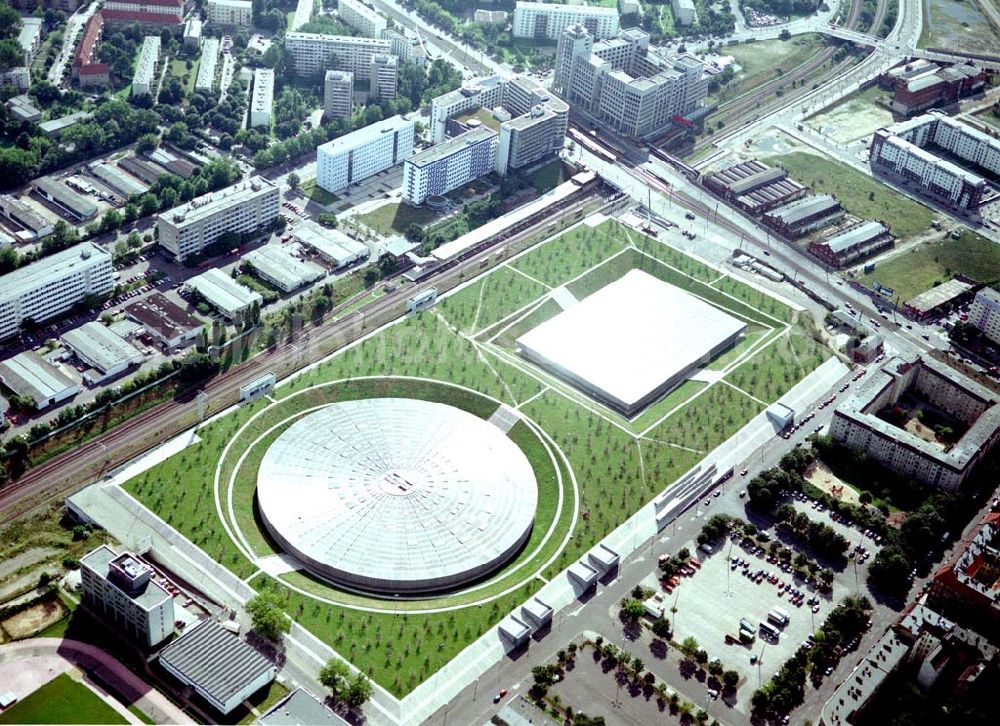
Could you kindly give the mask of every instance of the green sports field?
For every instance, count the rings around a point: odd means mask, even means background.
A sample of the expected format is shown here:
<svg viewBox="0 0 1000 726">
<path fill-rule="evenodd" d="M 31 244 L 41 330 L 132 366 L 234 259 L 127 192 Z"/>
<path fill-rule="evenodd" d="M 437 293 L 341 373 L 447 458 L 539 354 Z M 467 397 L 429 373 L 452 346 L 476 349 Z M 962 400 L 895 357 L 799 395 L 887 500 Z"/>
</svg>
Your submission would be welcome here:
<svg viewBox="0 0 1000 726">
<path fill-rule="evenodd" d="M 119 713 L 101 699 L 86 686 L 74 680 L 64 672 L 7 710 L 0 714 L 0 724 L 124 724 L 128 723 Z"/>
<path fill-rule="evenodd" d="M 260 400 L 199 430 L 200 441 L 128 483 L 126 489 L 255 588 L 275 590 L 293 617 L 396 695 L 405 695 L 646 503 L 826 358 L 829 353 L 813 339 L 808 323 L 782 302 L 664 244 L 611 221 L 593 227 L 583 223 L 491 269 L 420 314 L 409 316 L 337 354 L 274 392 L 274 401 Z M 387 394 L 439 400 L 488 418 L 502 402 L 527 417 L 508 432 L 532 462 L 539 485 L 539 508 L 531 539 L 520 556 L 488 580 L 458 592 L 423 600 L 388 600 L 340 591 L 299 571 L 275 579 L 261 573 L 254 560 L 276 551 L 260 527 L 254 504 L 255 471 L 268 444 L 280 433 L 270 427 L 330 401 Z M 630 420 L 521 358 L 512 347 L 517 336 L 562 310 L 550 294 L 563 285 L 581 297 L 592 292 L 638 267 L 748 322 L 747 339 L 712 363 L 712 376 L 686 382 Z M 221 511 L 216 511 L 215 476 L 220 482 Z"/>
</svg>

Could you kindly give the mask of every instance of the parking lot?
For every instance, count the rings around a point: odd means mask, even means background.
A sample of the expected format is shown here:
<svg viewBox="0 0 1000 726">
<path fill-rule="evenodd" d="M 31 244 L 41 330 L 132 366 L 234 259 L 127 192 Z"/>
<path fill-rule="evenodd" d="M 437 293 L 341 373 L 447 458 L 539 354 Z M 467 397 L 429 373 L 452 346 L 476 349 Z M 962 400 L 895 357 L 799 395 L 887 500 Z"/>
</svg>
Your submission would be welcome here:
<svg viewBox="0 0 1000 726">
<path fill-rule="evenodd" d="M 830 611 L 849 591 L 845 586 L 835 581 L 831 593 L 820 594 L 767 561 L 766 553 L 758 554 L 749 552 L 730 539 L 712 554 L 697 552 L 702 564 L 694 575 L 682 578 L 679 585 L 666 600 L 667 607 L 676 607 L 673 639 L 679 643 L 692 636 L 711 658 L 718 658 L 725 667 L 739 672 L 750 692 L 770 679 L 799 646 L 809 638 L 823 622 Z M 789 614 L 789 623 L 779 630 L 778 640 L 767 639 L 759 631 L 759 623 L 768 621 L 768 612 L 777 605 Z M 739 643 L 740 619 L 747 619 L 758 631 L 752 643 Z M 805 601 L 797 606 L 790 603 L 790 595 L 778 588 L 789 585 L 803 594 Z M 818 596 L 816 611 L 807 602 Z M 765 573 L 764 577 L 750 578 L 760 571 Z M 737 641 L 727 644 L 727 634 Z M 741 562 L 734 568 L 732 560 Z"/>
</svg>

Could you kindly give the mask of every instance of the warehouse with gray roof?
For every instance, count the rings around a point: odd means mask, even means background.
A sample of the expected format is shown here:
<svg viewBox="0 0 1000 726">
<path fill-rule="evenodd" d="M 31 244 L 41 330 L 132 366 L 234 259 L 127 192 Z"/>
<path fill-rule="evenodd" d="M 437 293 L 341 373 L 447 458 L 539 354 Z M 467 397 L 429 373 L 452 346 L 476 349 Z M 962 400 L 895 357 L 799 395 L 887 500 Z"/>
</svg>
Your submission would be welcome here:
<svg viewBox="0 0 1000 726">
<path fill-rule="evenodd" d="M 42 177 L 34 182 L 34 192 L 55 206 L 76 221 L 83 221 L 92 219 L 98 215 L 98 206 L 73 190 L 70 190 L 63 182 L 47 177 Z"/>
<path fill-rule="evenodd" d="M 149 190 L 150 186 L 110 164 L 102 161 L 91 164 L 89 168 L 94 176 L 109 186 L 115 192 L 126 198 L 142 195 Z"/>
<path fill-rule="evenodd" d="M 66 347 L 73 351 L 77 358 L 94 370 L 85 372 L 85 377 L 93 384 L 123 373 L 133 366 L 141 364 L 144 358 L 141 352 L 101 323 L 93 320 L 63 334 L 60 339 Z"/>
<path fill-rule="evenodd" d="M 806 192 L 806 188 L 795 180 L 789 178 L 785 169 L 770 167 L 756 160 L 749 160 L 721 170 L 705 177 L 704 184 L 709 190 L 753 215 L 758 215 L 803 196 Z"/>
<path fill-rule="evenodd" d="M 809 196 L 779 207 L 765 214 L 762 221 L 778 233 L 790 239 L 796 239 L 810 232 L 831 224 L 844 215 L 844 211 L 840 204 L 833 196 L 824 194 Z"/>
<path fill-rule="evenodd" d="M 128 305 L 124 310 L 126 315 L 144 328 L 147 333 L 158 341 L 168 350 L 173 350 L 196 340 L 204 327 L 201 322 L 161 293 L 156 292 Z"/>
<path fill-rule="evenodd" d="M 254 304 L 260 306 L 263 302 L 263 297 L 258 293 L 245 286 L 238 283 L 219 269 L 213 268 L 186 281 L 185 287 L 196 293 L 209 305 L 214 308 L 225 317 L 231 320 L 240 316 Z"/>
<path fill-rule="evenodd" d="M 277 245 L 269 244 L 243 255 L 244 264 L 249 265 L 260 278 L 284 292 L 289 293 L 323 278 L 326 274 L 325 270 L 313 262 L 301 260 L 287 250 Z"/>
<path fill-rule="evenodd" d="M 257 723 L 263 726 L 298 726 L 304 724 L 312 726 L 347 726 L 349 723 L 301 688 L 298 688 L 281 700 L 259 718 Z"/>
<path fill-rule="evenodd" d="M 853 264 L 861 260 L 893 247 L 893 239 L 887 226 L 877 221 L 865 221 L 849 227 L 828 238 L 814 241 L 809 246 L 809 251 L 814 255 L 828 264 L 838 268 Z"/>
<path fill-rule="evenodd" d="M 297 227 L 294 231 L 294 238 L 302 245 L 314 251 L 322 258 L 333 265 L 337 270 L 346 267 L 368 257 L 369 251 L 366 245 L 351 238 L 339 230 L 322 228 L 312 223 L 305 223 Z"/>
<path fill-rule="evenodd" d="M 55 224 L 35 210 L 29 205 L 17 198 L 3 194 L 0 198 L 0 213 L 25 231 L 16 234 L 23 241 L 30 241 L 52 233 Z"/>
<path fill-rule="evenodd" d="M 159 663 L 167 672 L 192 689 L 220 713 L 228 714 L 249 697 L 272 681 L 276 671 L 275 667 L 268 659 L 213 620 L 205 620 L 188 628 L 179 638 L 165 647 L 159 654 Z"/>
<path fill-rule="evenodd" d="M 25 351 L 0 363 L 0 381 L 17 396 L 33 398 L 36 409 L 42 409 L 73 397 L 80 391 L 80 383 L 32 351 Z"/>
</svg>

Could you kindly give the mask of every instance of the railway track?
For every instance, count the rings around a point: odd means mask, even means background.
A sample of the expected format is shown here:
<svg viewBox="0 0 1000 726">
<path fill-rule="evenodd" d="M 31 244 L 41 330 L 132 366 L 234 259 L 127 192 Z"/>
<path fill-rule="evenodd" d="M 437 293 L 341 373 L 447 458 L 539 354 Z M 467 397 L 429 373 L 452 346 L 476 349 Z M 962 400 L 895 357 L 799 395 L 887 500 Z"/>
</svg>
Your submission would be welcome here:
<svg viewBox="0 0 1000 726">
<path fill-rule="evenodd" d="M 6 523 L 38 507 L 62 498 L 197 423 L 197 391 L 191 391 L 138 414 L 95 438 L 30 469 L 22 477 L 0 490 L 0 524 Z M 212 413 L 217 413 L 237 403 L 239 387 L 270 371 L 283 378 L 343 347 L 406 312 L 406 298 L 414 294 L 414 288 L 400 288 L 377 299 L 364 308 L 347 313 L 340 318 L 330 317 L 324 326 L 304 329 L 300 338 L 263 352 L 209 381 L 201 390 L 209 399 Z M 588 207 L 604 208 L 615 200 L 602 197 L 599 184 L 579 197 L 571 197 L 548 209 L 535 220 L 526 220 L 512 230 L 506 230 L 440 267 L 419 283 L 421 288 L 432 285 L 444 293 L 486 271 L 497 246 L 514 246 L 517 252 L 534 244 L 534 235 L 551 228 L 567 218 L 582 217 Z M 341 303 L 330 316 L 357 302 L 355 297 Z"/>
</svg>

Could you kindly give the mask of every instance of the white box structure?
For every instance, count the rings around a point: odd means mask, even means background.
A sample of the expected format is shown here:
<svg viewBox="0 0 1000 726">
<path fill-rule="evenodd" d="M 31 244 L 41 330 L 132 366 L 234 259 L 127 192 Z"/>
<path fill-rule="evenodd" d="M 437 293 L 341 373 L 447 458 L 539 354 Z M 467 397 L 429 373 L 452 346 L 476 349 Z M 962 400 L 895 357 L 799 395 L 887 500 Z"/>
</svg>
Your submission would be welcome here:
<svg viewBox="0 0 1000 726">
<path fill-rule="evenodd" d="M 274 70 L 269 68 L 259 68 L 254 70 L 253 89 L 250 105 L 249 128 L 263 127 L 270 128 L 272 115 L 274 84 Z"/>
<path fill-rule="evenodd" d="M 285 48 L 291 56 L 295 73 L 300 76 L 311 76 L 330 67 L 330 57 L 337 57 L 333 69 L 352 72 L 357 80 L 369 81 L 373 56 L 379 54 L 391 54 L 391 41 L 373 38 L 296 32 L 288 32 L 285 37 Z"/>
<path fill-rule="evenodd" d="M 65 346 L 73 351 L 77 358 L 96 371 L 98 376 L 89 372 L 86 376 L 91 382 L 98 382 L 119 375 L 134 366 L 140 365 L 144 359 L 143 353 L 100 322 L 92 321 L 62 334 L 61 340 Z"/>
<path fill-rule="evenodd" d="M 395 99 L 397 93 L 399 66 L 399 61 L 396 56 L 389 54 L 374 54 L 372 58 L 372 63 L 369 74 L 369 90 L 368 95 L 369 99 L 382 101 Z"/>
<path fill-rule="evenodd" d="M 317 148 L 317 185 L 333 194 L 349 186 L 402 162 L 413 154 L 415 134 L 415 122 L 397 115 L 323 144 Z"/>
<path fill-rule="evenodd" d="M 341 269 L 369 257 L 369 251 L 366 245 L 351 238 L 339 230 L 323 228 L 310 222 L 297 226 L 293 233 L 296 241 L 300 244 L 312 250 L 320 257 L 332 265 L 336 269 Z"/>
<path fill-rule="evenodd" d="M 102 545 L 80 559 L 83 605 L 117 632 L 121 630 L 144 647 L 153 647 L 174 633 L 174 608 L 172 595 L 154 580 L 152 569 L 131 553 L 118 554 L 106 545 Z"/>
<path fill-rule="evenodd" d="M 209 92 L 213 89 L 214 85 L 221 45 L 219 38 L 209 37 L 204 39 L 202 47 L 201 59 L 195 83 L 195 91 Z"/>
<path fill-rule="evenodd" d="M 478 127 L 415 155 L 404 161 L 403 190 L 403 200 L 414 205 L 422 204 L 428 197 L 443 195 L 491 172 L 495 164 L 498 145 L 498 133 L 488 128 Z"/>
<path fill-rule="evenodd" d="M 197 276 L 188 279 L 185 283 L 185 287 L 201 296 L 207 304 L 213 307 L 228 319 L 233 320 L 241 316 L 254 305 L 260 306 L 263 302 L 263 297 L 257 292 L 238 283 L 219 269 L 213 268 Z"/>
<path fill-rule="evenodd" d="M 211 24 L 229 27 L 242 27 L 249 28 L 252 21 L 252 0 L 208 0 L 208 19 Z"/>
<path fill-rule="evenodd" d="M 687 27 L 691 26 L 697 19 L 696 8 L 693 0 L 671 0 L 671 6 L 675 20 L 681 25 Z"/>
<path fill-rule="evenodd" d="M 329 70 L 325 73 L 324 86 L 324 115 L 328 118 L 346 118 L 350 116 L 353 108 L 353 88 L 354 78 L 353 73 L 345 71 Z"/>
<path fill-rule="evenodd" d="M 357 0 L 338 0 L 337 9 L 338 15 L 345 24 L 367 37 L 380 39 L 382 31 L 387 28 L 387 21 L 385 17 L 372 8 Z"/>
<path fill-rule="evenodd" d="M 639 270 L 632 271 L 520 337 L 515 344 L 523 356 L 560 376 L 595 398 L 628 415 L 633 414 L 677 385 L 696 369 L 736 342 L 746 328 L 746 323 L 676 287 Z"/>
<path fill-rule="evenodd" d="M 31 398 L 39 410 L 71 398 L 81 390 L 79 382 L 67 375 L 61 370 L 32 351 L 26 351 L 0 362 L 0 381 L 16 395 Z"/>
<path fill-rule="evenodd" d="M 598 39 L 613 37 L 619 31 L 620 19 L 617 8 L 567 4 L 559 4 L 536 2 L 524 2 L 519 0 L 515 6 L 513 22 L 513 37 L 557 40 L 565 28 L 577 24 L 584 26 Z"/>
<path fill-rule="evenodd" d="M 112 256 L 92 242 L 84 242 L 33 263 L 0 277 L 0 341 L 16 335 L 22 322 L 28 320 L 41 323 L 65 313 L 90 296 L 110 295 L 114 287 Z"/>
<path fill-rule="evenodd" d="M 131 92 L 131 96 L 149 95 L 153 89 L 156 80 L 159 63 L 161 40 L 159 36 L 146 36 L 143 41 L 133 78 Z"/>
<path fill-rule="evenodd" d="M 243 256 L 243 262 L 252 267 L 259 277 L 284 292 L 288 293 L 322 279 L 327 274 L 323 268 L 312 262 L 300 260 L 285 249 L 278 245 L 269 244 L 252 251 Z"/>
<path fill-rule="evenodd" d="M 158 244 L 180 261 L 190 255 L 199 253 L 225 233 L 230 232 L 241 234 L 265 229 L 274 222 L 280 212 L 280 194 L 278 188 L 270 181 L 261 177 L 254 177 L 226 188 L 203 196 L 157 216 Z"/>
</svg>

